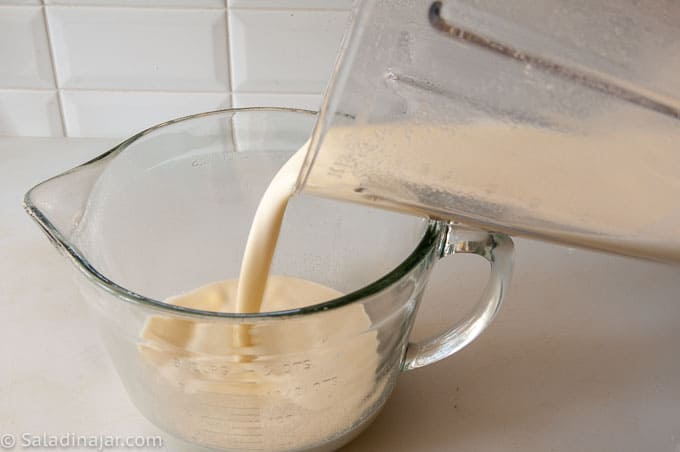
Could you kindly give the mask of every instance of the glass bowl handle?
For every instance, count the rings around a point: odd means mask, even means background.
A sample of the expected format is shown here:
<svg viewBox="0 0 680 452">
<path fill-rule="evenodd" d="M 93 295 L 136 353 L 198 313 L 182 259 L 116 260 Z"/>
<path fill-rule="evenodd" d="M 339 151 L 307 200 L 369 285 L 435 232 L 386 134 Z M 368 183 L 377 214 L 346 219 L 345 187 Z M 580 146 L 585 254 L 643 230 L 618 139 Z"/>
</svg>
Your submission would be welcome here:
<svg viewBox="0 0 680 452">
<path fill-rule="evenodd" d="M 407 371 L 425 366 L 447 357 L 462 349 L 476 338 L 492 321 L 499 309 L 511 280 L 513 264 L 514 245 L 510 237 L 499 233 L 493 233 L 459 228 L 453 225 L 449 225 L 441 253 L 441 257 L 463 253 L 480 255 L 490 262 L 490 276 L 486 287 L 478 303 L 469 317 L 457 323 L 440 335 L 420 342 L 409 342 L 401 370 Z"/>
</svg>

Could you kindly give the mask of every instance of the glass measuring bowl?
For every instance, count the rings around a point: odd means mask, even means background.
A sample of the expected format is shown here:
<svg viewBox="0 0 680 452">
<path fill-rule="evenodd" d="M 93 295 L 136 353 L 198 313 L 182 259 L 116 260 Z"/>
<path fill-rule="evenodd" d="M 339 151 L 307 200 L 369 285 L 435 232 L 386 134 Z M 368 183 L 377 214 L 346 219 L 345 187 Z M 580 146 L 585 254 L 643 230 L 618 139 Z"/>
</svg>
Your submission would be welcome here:
<svg viewBox="0 0 680 452">
<path fill-rule="evenodd" d="M 198 447 L 219 450 L 334 450 L 353 438 L 373 418 L 388 397 L 401 371 L 420 367 L 450 355 L 470 342 L 489 324 L 502 301 L 511 273 L 512 242 L 504 235 L 454 228 L 446 223 L 300 195 L 291 201 L 271 273 L 307 279 L 336 289 L 347 295 L 318 305 L 288 311 L 242 315 L 202 311 L 167 304 L 162 301 L 213 281 L 237 277 L 249 226 L 260 197 L 277 168 L 310 136 L 316 114 L 300 110 L 260 108 L 227 110 L 197 115 L 162 124 L 136 135 L 96 159 L 34 187 L 25 197 L 25 208 L 61 252 L 80 272 L 79 285 L 99 324 L 102 337 L 132 401 L 147 418 L 171 434 Z M 408 343 L 409 333 L 432 266 L 441 256 L 470 252 L 490 261 L 490 281 L 473 313 L 441 335 L 421 343 Z M 208 345 L 190 341 L 191 332 L 208 330 L 217 337 L 231 337 L 234 329 L 246 324 L 254 338 L 265 338 L 238 349 L 219 343 Z"/>
</svg>

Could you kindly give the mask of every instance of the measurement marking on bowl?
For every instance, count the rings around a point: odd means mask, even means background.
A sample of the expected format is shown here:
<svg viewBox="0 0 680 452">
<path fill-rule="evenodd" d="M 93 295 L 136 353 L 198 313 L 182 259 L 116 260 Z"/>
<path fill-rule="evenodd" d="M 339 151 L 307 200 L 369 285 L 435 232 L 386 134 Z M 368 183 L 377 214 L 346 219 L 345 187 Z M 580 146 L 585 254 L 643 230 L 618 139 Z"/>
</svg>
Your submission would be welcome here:
<svg viewBox="0 0 680 452">
<path fill-rule="evenodd" d="M 218 435 L 224 437 L 229 437 L 236 436 L 248 438 L 252 438 L 254 439 L 262 436 L 262 432 L 254 433 L 237 433 L 229 431 L 229 432 L 222 430 L 213 430 L 204 428 L 200 430 L 205 433 L 213 434 Z M 239 441 L 243 441 L 241 438 Z"/>
<path fill-rule="evenodd" d="M 237 410 L 243 410 L 255 412 L 259 412 L 260 408 L 258 407 L 235 406 L 216 403 L 205 403 L 204 405 L 206 406 L 218 408 L 222 409 Z"/>
<path fill-rule="evenodd" d="M 227 439 L 235 446 L 245 450 L 256 451 L 264 451 L 262 440 L 262 435 L 251 436 L 249 441 L 243 438 L 233 437 L 233 434 L 226 434 L 222 432 L 203 429 L 201 432 L 204 435 L 213 438 L 205 438 L 220 442 Z"/>
<path fill-rule="evenodd" d="M 191 166 L 194 167 L 198 167 L 208 165 L 210 164 L 210 162 L 198 159 L 197 159 L 193 161 L 192 160 Z"/>
<path fill-rule="evenodd" d="M 199 418 L 202 420 L 209 421 L 211 420 L 224 422 L 226 420 L 225 416 L 215 415 L 201 415 Z M 229 413 L 227 410 L 219 414 L 227 415 L 231 417 L 234 417 L 233 413 Z M 260 417 L 258 416 L 247 416 L 250 418 L 257 419 Z M 237 417 L 244 417 L 241 415 L 237 415 Z"/>
<path fill-rule="evenodd" d="M 228 436 L 231 437 L 254 438 L 252 437 L 258 436 L 262 436 L 251 433 L 243 433 L 233 432 L 229 432 Z M 238 441 L 242 441 L 240 438 Z"/>
<path fill-rule="evenodd" d="M 255 414 L 247 414 L 231 413 L 225 410 L 224 414 L 229 416 L 241 419 L 251 419 L 255 420 L 259 419 L 259 415 Z"/>
</svg>

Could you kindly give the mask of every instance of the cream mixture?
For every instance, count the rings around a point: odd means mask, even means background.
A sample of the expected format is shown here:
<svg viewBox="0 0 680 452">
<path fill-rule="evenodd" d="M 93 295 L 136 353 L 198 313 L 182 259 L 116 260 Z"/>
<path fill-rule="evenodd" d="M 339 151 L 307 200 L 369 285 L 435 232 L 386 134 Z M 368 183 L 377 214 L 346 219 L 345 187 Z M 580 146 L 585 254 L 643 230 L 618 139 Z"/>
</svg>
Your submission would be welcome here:
<svg viewBox="0 0 680 452">
<path fill-rule="evenodd" d="M 493 221 L 507 232 L 526 231 L 542 237 L 631 254 L 680 260 L 680 147 L 680 129 L 676 123 L 663 125 L 607 112 L 606 116 L 591 118 L 587 129 L 569 130 L 487 121 L 465 124 L 443 123 L 386 123 L 329 128 L 307 177 L 304 191 L 352 201 L 377 204 L 394 209 L 455 219 L 466 218 L 468 223 Z"/>
<path fill-rule="evenodd" d="M 140 348 L 146 360 L 156 368 L 159 375 L 153 389 L 171 396 L 179 387 L 186 396 L 172 412 L 177 413 L 171 428 L 205 445 L 240 447 L 258 447 L 265 450 L 311 446 L 337 437 L 363 417 L 380 398 L 385 381 L 377 381 L 376 374 L 379 363 L 377 332 L 371 329 L 371 321 L 362 304 L 355 304 L 298 319 L 279 319 L 271 323 L 245 325 L 157 316 L 148 320 L 142 333 L 143 343 Z M 269 271 L 287 204 L 291 196 L 307 149 L 305 144 L 276 174 L 262 197 L 251 226 L 239 278 L 212 283 L 166 301 L 175 305 L 209 311 L 233 313 L 250 313 L 280 311 L 312 305 L 341 296 L 340 292 L 313 282 L 288 276 L 270 275 Z M 244 412 L 250 413 L 257 422 L 240 423 Z"/>
</svg>

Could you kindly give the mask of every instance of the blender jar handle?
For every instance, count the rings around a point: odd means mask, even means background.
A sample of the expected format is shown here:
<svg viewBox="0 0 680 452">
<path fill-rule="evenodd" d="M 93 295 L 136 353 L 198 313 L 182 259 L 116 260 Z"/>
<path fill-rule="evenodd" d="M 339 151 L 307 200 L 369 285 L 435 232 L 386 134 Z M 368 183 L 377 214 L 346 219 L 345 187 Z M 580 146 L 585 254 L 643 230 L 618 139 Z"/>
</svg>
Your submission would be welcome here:
<svg viewBox="0 0 680 452">
<path fill-rule="evenodd" d="M 514 245 L 511 239 L 504 234 L 462 229 L 449 224 L 445 240 L 440 257 L 463 253 L 480 255 L 490 262 L 490 277 L 485 290 L 471 315 L 466 319 L 459 322 L 443 333 L 433 338 L 416 343 L 410 342 L 407 348 L 402 370 L 407 371 L 425 366 L 447 357 L 462 349 L 476 338 L 492 321 L 499 309 L 510 282 L 512 274 Z"/>
</svg>

